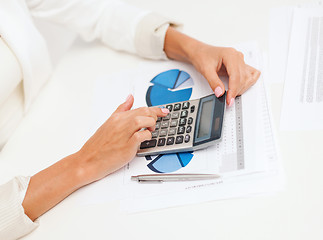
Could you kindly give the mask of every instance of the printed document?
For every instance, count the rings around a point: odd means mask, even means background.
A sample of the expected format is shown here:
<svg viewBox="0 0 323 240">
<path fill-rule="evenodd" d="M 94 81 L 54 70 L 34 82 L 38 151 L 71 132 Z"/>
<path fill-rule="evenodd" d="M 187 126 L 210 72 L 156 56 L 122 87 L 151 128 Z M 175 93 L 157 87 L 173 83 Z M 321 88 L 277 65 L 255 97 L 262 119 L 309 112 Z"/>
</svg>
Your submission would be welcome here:
<svg viewBox="0 0 323 240">
<path fill-rule="evenodd" d="M 312 130 L 323 129 L 323 13 L 322 8 L 295 8 L 294 13 L 290 41 L 288 59 L 284 89 L 282 110 L 281 113 L 281 130 Z"/>
</svg>

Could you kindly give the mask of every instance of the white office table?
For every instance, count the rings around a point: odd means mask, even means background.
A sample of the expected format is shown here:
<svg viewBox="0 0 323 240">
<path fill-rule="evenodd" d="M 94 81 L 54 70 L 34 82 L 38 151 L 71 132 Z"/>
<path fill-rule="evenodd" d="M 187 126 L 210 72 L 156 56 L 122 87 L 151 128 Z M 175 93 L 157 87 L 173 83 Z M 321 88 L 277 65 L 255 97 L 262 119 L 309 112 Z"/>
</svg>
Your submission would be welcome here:
<svg viewBox="0 0 323 240">
<path fill-rule="evenodd" d="M 40 218 L 41 226 L 24 239 L 155 239 L 241 239 L 256 240 L 273 239 L 314 240 L 323 239 L 323 131 L 313 132 L 280 132 L 276 127 L 278 144 L 281 152 L 287 183 L 285 190 L 272 196 L 216 201 L 168 209 L 128 215 L 119 212 L 119 203 L 115 201 L 97 205 L 82 206 L 73 204 L 77 193 L 72 195 Z M 124 53 L 117 53 L 97 43 L 88 44 L 77 41 L 58 63 L 50 81 L 45 87 L 37 100 L 0 155 L 0 184 L 16 175 L 31 175 L 48 166 L 65 156 L 77 151 L 86 140 L 88 133 L 87 129 L 90 112 L 93 86 L 94 80 L 101 75 L 116 72 L 126 68 L 137 66 L 141 59 Z M 262 49 L 267 50 L 269 9 L 273 7 L 303 3 L 307 1 L 276 0 L 266 1 L 247 0 L 243 1 L 233 0 L 225 1 L 199 0 L 175 1 L 168 0 L 158 1 L 137 0 L 131 1 L 140 6 L 158 11 L 168 16 L 172 16 L 185 23 L 184 32 L 201 40 L 214 45 L 229 45 L 256 39 Z M 270 85 L 274 119 L 278 127 L 281 104 L 282 84 Z"/>
</svg>

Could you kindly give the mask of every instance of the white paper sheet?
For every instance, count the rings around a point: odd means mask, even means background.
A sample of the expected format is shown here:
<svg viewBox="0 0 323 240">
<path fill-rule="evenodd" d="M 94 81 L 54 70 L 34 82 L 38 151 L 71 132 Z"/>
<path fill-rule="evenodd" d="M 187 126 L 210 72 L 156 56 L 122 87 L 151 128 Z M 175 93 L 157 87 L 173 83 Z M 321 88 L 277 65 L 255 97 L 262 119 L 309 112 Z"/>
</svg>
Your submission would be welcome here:
<svg viewBox="0 0 323 240">
<path fill-rule="evenodd" d="M 285 79 L 286 70 L 288 55 L 290 36 L 292 25 L 293 17 L 293 13 L 294 9 L 301 8 L 320 8 L 323 6 L 321 0 L 316 3 L 308 3 L 302 4 L 295 6 L 287 6 L 270 9 L 269 24 L 269 78 L 268 80 L 272 83 L 284 83 Z"/>
<path fill-rule="evenodd" d="M 229 162 L 226 154 L 231 156 L 234 164 L 236 160 L 236 144 L 235 140 L 236 126 L 234 115 L 235 111 L 235 105 L 227 110 L 224 131 L 226 142 L 222 142 L 208 149 L 194 152 L 194 157 L 187 166 L 178 170 L 177 172 L 217 172 L 224 176 L 220 179 L 211 181 L 168 183 L 156 185 L 145 185 L 130 181 L 130 176 L 138 174 L 151 173 L 147 166 L 150 161 L 142 158 L 137 158 L 128 166 L 100 181 L 90 185 L 75 193 L 80 204 L 94 204 L 121 199 L 121 210 L 128 212 L 137 212 L 220 199 L 226 199 L 236 197 L 245 197 L 271 193 L 280 190 L 282 186 L 282 172 L 274 140 L 267 102 L 266 94 L 262 79 L 242 97 L 243 109 L 243 126 L 245 167 L 239 170 L 233 165 L 225 165 Z M 130 91 L 134 93 L 136 106 L 142 106 L 145 102 L 145 93 L 150 80 L 159 72 L 173 68 L 180 68 L 190 73 L 193 81 L 188 84 L 182 85 L 178 88 L 186 88 L 194 84 L 192 98 L 212 93 L 206 82 L 190 65 L 173 62 L 167 62 L 161 61 L 143 65 L 139 68 L 116 74 L 103 77 L 97 80 L 94 103 L 92 129 L 98 128 L 114 110 L 125 98 Z M 251 43 L 238 48 L 244 53 L 246 61 L 251 65 L 257 67 L 260 60 L 256 45 Z M 135 76 L 140 76 L 141 84 L 135 83 L 139 79 Z"/>
<path fill-rule="evenodd" d="M 132 185 L 124 189 L 128 193 L 121 202 L 122 210 L 128 212 L 137 212 L 196 203 L 222 199 L 248 197 L 272 193 L 283 189 L 283 175 L 280 161 L 277 152 L 273 134 L 263 82 L 261 79 L 259 85 L 258 94 L 263 97 L 259 101 L 260 105 L 257 110 L 261 119 L 258 119 L 260 123 L 257 128 L 257 134 L 258 144 L 254 147 L 259 150 L 255 159 L 261 160 L 265 160 L 266 164 L 266 170 L 254 172 L 249 174 L 237 176 L 230 176 L 214 181 L 203 181 L 191 183 L 166 183 L 159 185 L 148 185 L 126 182 Z"/>
<path fill-rule="evenodd" d="M 282 112 L 281 113 L 281 130 L 308 130 L 323 129 L 323 8 L 296 8 L 294 12 L 292 29 L 290 39 L 288 62 L 286 72 L 286 78 L 284 88 Z"/>
<path fill-rule="evenodd" d="M 285 78 L 286 67 L 288 54 L 288 50 L 289 40 L 292 22 L 293 11 L 294 7 L 281 7 L 279 8 L 275 8 L 270 10 L 269 31 L 269 72 L 270 76 L 269 81 L 272 83 L 283 83 Z"/>
<path fill-rule="evenodd" d="M 194 161 L 176 172 L 219 173 L 223 176 L 221 179 L 211 181 L 188 182 L 156 184 L 140 184 L 130 181 L 130 175 L 153 173 L 147 167 L 148 162 L 143 158 L 137 158 L 133 161 L 125 168 L 123 184 L 124 190 L 124 198 L 121 202 L 122 209 L 127 212 L 136 212 L 187 204 L 220 199 L 224 199 L 236 197 L 243 197 L 271 192 L 282 188 L 282 177 L 281 167 L 279 163 L 274 140 L 267 102 L 266 94 L 262 78 L 252 89 L 242 96 L 243 110 L 244 151 L 246 163 L 246 168 L 242 170 L 232 169 L 228 172 L 222 167 L 232 161 L 236 167 L 236 153 L 235 130 L 236 126 L 234 108 L 228 108 L 225 117 L 223 136 L 222 142 L 205 150 L 194 152 Z M 189 72 L 194 80 L 194 93 L 196 97 L 209 93 L 209 87 L 204 84 L 203 78 L 196 73 L 194 69 L 187 65 L 176 63 L 168 63 L 164 64 L 158 64 L 157 67 L 145 65 L 147 74 L 147 79 L 143 78 L 138 81 L 136 85 L 141 87 L 135 92 L 140 105 L 144 104 L 144 98 L 148 80 L 161 71 L 173 68 L 177 68 Z M 255 45 L 247 45 L 240 49 L 244 52 L 247 62 L 256 67 L 257 61 L 259 61 Z M 137 95 L 143 96 L 141 100 Z"/>
</svg>

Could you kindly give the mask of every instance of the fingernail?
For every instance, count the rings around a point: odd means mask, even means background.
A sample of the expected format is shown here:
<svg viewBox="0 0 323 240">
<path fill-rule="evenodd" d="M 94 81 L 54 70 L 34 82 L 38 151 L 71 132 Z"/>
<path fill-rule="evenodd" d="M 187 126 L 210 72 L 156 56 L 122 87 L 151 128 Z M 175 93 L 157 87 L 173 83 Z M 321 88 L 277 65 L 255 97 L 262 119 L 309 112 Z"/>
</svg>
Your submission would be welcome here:
<svg viewBox="0 0 323 240">
<path fill-rule="evenodd" d="M 132 95 L 130 93 L 127 97 L 125 102 L 129 101 Z"/>
<path fill-rule="evenodd" d="M 161 111 L 166 114 L 170 113 L 168 112 L 170 111 L 166 108 L 161 108 Z"/>
<path fill-rule="evenodd" d="M 232 106 L 234 102 L 234 98 L 231 98 L 229 105 L 230 108 Z"/>
<path fill-rule="evenodd" d="M 218 86 L 215 90 L 214 92 L 217 97 L 220 97 L 221 96 L 223 92 L 222 88 Z"/>
</svg>

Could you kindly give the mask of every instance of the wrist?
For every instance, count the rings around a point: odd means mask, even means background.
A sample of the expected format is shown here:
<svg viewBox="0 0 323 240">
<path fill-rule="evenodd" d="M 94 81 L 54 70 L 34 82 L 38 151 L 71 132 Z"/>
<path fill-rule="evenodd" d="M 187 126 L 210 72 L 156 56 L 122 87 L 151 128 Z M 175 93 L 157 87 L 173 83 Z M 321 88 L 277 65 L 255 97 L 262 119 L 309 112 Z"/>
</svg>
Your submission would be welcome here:
<svg viewBox="0 0 323 240">
<path fill-rule="evenodd" d="M 172 59 L 191 63 L 194 58 L 195 53 L 197 52 L 202 43 L 182 33 L 171 27 L 169 27 L 166 33 L 165 40 L 164 49 L 167 56 Z"/>
<path fill-rule="evenodd" d="M 92 157 L 83 153 L 82 151 L 79 151 L 69 156 L 72 160 L 73 169 L 73 173 L 72 173 L 76 180 L 77 184 L 81 187 L 95 181 L 92 176 L 93 176 L 94 168 L 92 162 Z"/>
</svg>

